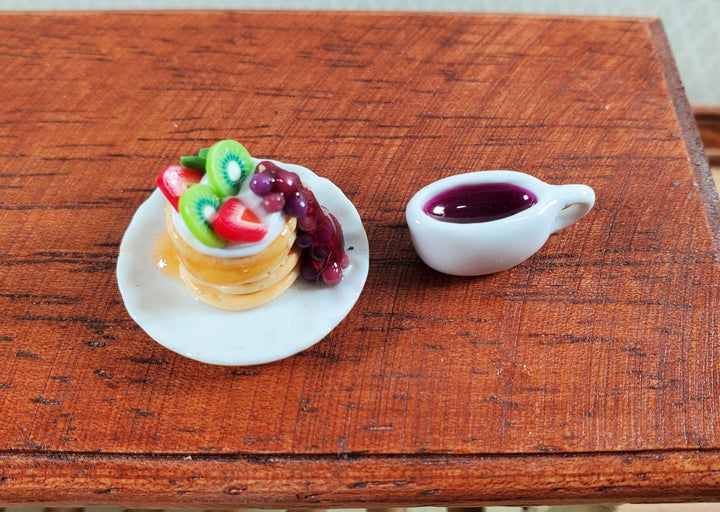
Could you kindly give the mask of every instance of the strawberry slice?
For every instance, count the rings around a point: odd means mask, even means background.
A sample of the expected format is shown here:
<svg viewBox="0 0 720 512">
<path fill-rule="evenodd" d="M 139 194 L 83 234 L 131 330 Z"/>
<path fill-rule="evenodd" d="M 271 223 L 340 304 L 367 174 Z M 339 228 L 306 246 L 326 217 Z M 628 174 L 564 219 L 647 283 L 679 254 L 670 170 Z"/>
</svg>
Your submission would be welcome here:
<svg viewBox="0 0 720 512">
<path fill-rule="evenodd" d="M 157 185 L 177 212 L 178 210 L 178 202 L 181 195 L 192 185 L 200 182 L 203 174 L 197 171 L 178 165 L 171 165 L 160 172 L 157 177 Z"/>
<path fill-rule="evenodd" d="M 218 211 L 217 216 L 213 222 L 212 226 L 216 233 L 226 240 L 238 242 L 258 242 L 267 234 L 268 228 L 258 216 L 237 197 L 232 197 L 227 199 Z"/>
</svg>

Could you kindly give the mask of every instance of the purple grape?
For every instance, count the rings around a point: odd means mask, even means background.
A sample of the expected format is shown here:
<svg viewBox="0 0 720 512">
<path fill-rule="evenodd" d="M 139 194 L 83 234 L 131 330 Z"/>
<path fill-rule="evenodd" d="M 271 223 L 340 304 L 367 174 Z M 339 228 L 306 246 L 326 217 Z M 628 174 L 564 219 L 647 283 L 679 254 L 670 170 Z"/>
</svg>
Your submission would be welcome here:
<svg viewBox="0 0 720 512">
<path fill-rule="evenodd" d="M 326 285 L 334 286 L 340 283 L 343 277 L 343 273 L 340 265 L 336 262 L 331 262 L 322 272 L 322 278 Z"/>
<path fill-rule="evenodd" d="M 317 282 L 319 279 L 319 274 L 312 264 L 311 262 L 303 262 L 300 267 L 300 274 L 305 281 L 312 282 Z"/>
<path fill-rule="evenodd" d="M 313 260 L 320 262 L 325 262 L 329 257 L 331 253 L 330 249 L 326 246 L 322 245 L 316 245 L 312 247 L 311 256 Z"/>
<path fill-rule="evenodd" d="M 334 232 L 334 228 L 330 220 L 326 217 L 319 220 L 316 230 L 316 236 L 319 242 L 323 243 L 327 243 L 332 239 Z"/>
<path fill-rule="evenodd" d="M 282 210 L 285 204 L 285 200 L 284 196 L 280 193 L 271 193 L 264 196 L 262 200 L 262 206 L 268 213 L 272 213 L 277 212 Z"/>
<path fill-rule="evenodd" d="M 298 223 L 297 225 L 298 229 L 305 231 L 314 231 L 317 225 L 317 215 L 313 209 L 309 209 L 304 216 L 298 219 Z"/>
<path fill-rule="evenodd" d="M 267 160 L 263 160 L 257 164 L 257 168 L 258 172 L 269 172 L 274 175 L 275 172 L 280 169 L 276 164 L 271 161 Z"/>
<path fill-rule="evenodd" d="M 298 248 L 305 249 L 311 247 L 315 243 L 315 239 L 312 233 L 306 232 L 299 232 L 297 234 L 295 242 Z"/>
<path fill-rule="evenodd" d="M 298 174 L 278 168 L 274 175 L 274 185 L 273 189 L 274 191 L 283 193 L 286 197 L 290 197 L 300 190 L 301 183 Z"/>
<path fill-rule="evenodd" d="M 343 251 L 340 257 L 340 264 L 341 268 L 345 269 L 346 268 L 350 265 L 350 259 L 346 252 Z"/>
<path fill-rule="evenodd" d="M 301 192 L 297 192 L 293 194 L 285 197 L 285 212 L 289 215 L 296 218 L 301 218 L 305 216 L 308 210 L 308 204 L 305 198 Z"/>
<path fill-rule="evenodd" d="M 255 174 L 250 183 L 250 187 L 251 191 L 260 196 L 264 196 L 268 194 L 272 191 L 274 180 L 270 172 L 264 172 Z"/>
</svg>

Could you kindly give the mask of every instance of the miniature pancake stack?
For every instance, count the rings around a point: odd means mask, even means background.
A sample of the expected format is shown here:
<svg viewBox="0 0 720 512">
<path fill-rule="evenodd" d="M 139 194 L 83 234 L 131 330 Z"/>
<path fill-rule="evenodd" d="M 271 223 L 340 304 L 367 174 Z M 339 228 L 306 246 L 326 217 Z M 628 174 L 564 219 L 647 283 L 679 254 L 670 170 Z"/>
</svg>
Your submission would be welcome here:
<svg viewBox="0 0 720 512">
<path fill-rule="evenodd" d="M 166 225 L 179 259 L 179 276 L 198 298 L 209 304 L 222 309 L 241 310 L 253 308 L 272 300 L 290 287 L 299 275 L 299 249 L 294 247 L 296 219 L 290 218 L 276 239 L 264 250 L 256 254 L 242 257 L 226 258 L 205 254 L 198 251 L 186 242 L 179 233 L 172 218 L 172 212 L 166 208 Z"/>
<path fill-rule="evenodd" d="M 158 186 L 168 200 L 165 215 L 166 228 L 178 260 L 178 276 L 198 299 L 218 308 L 237 311 L 258 307 L 279 296 L 291 286 L 301 274 L 305 280 L 334 285 L 338 284 L 349 261 L 344 249 L 342 231 L 337 219 L 319 205 L 313 193 L 303 186 L 297 174 L 282 169 L 270 161 L 255 162 L 244 147 L 236 141 L 223 140 L 193 156 L 182 157 L 179 165 L 173 165 L 160 172 L 157 178 Z"/>
</svg>

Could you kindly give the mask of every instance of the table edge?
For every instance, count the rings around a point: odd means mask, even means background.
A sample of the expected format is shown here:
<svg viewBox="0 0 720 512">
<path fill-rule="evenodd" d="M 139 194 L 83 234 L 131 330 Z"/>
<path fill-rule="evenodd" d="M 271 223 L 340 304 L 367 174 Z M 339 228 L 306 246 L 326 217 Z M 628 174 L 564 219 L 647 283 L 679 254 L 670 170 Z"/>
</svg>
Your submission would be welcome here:
<svg viewBox="0 0 720 512">
<path fill-rule="evenodd" d="M 705 208 L 706 224 L 709 228 L 713 243 L 716 261 L 720 261 L 720 197 L 716 188 L 696 119 L 686 94 L 672 50 L 661 20 L 657 19 L 648 24 L 650 39 L 654 45 L 656 56 L 667 85 L 668 93 L 680 127 L 682 138 L 687 150 L 688 162 L 693 172 L 694 180 Z"/>
<path fill-rule="evenodd" d="M 118 506 L 122 508 L 259 508 L 282 509 L 313 508 L 377 508 L 391 506 L 458 506 L 602 503 L 720 501 L 720 450 L 689 450 L 668 452 L 645 452 L 471 456 L 465 455 L 372 456 L 357 454 L 307 456 L 303 457 L 224 455 L 162 455 L 22 453 L 0 454 L 0 506 L 32 503 L 38 506 Z"/>
</svg>

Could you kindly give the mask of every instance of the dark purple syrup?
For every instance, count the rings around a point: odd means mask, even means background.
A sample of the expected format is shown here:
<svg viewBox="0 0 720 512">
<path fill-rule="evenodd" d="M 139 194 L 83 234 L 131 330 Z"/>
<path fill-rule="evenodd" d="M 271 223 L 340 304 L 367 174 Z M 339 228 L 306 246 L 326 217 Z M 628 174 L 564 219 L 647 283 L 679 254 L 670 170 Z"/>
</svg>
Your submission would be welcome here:
<svg viewBox="0 0 720 512">
<path fill-rule="evenodd" d="M 479 223 L 492 221 L 508 217 L 525 210 L 537 203 L 537 197 L 531 192 L 514 184 L 506 183 L 483 183 L 479 184 L 462 185 L 448 189 L 432 197 L 425 205 L 423 209 L 426 214 L 438 220 L 453 223 Z"/>
</svg>

